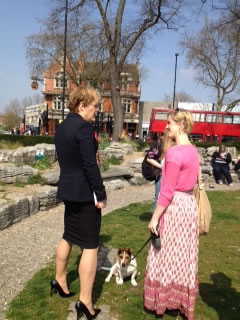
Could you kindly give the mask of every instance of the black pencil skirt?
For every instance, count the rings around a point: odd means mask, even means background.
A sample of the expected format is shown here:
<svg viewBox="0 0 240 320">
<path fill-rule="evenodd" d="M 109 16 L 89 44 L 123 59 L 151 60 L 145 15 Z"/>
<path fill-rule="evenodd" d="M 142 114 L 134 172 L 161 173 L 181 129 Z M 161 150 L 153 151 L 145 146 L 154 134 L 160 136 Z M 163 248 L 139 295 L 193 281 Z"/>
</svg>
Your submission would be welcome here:
<svg viewBox="0 0 240 320">
<path fill-rule="evenodd" d="M 96 208 L 94 202 L 82 202 L 84 203 L 76 202 L 70 202 L 64 201 L 65 206 L 64 223 L 64 228 L 63 239 L 70 243 L 78 246 L 83 249 L 96 249 L 99 245 L 99 236 L 101 224 L 101 209 Z"/>
</svg>

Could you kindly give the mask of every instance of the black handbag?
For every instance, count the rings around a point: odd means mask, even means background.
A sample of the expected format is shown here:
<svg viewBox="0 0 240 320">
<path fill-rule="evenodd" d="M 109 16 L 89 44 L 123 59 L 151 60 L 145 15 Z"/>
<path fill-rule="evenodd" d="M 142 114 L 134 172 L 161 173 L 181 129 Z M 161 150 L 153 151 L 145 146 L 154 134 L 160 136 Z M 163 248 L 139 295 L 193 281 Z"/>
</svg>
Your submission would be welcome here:
<svg viewBox="0 0 240 320">
<path fill-rule="evenodd" d="M 151 232 L 151 240 L 152 244 L 156 250 L 157 249 L 160 250 L 161 248 L 161 243 L 160 234 L 156 235 L 156 234 Z"/>
</svg>

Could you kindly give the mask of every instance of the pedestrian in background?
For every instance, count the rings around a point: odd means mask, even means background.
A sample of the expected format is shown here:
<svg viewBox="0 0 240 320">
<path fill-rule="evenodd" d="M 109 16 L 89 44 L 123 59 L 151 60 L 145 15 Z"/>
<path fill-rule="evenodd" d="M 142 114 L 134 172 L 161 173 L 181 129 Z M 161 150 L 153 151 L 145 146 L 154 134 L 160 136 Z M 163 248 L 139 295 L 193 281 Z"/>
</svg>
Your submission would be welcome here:
<svg viewBox="0 0 240 320">
<path fill-rule="evenodd" d="M 231 188 L 233 185 L 233 180 L 231 176 L 230 171 L 229 165 L 232 161 L 232 158 L 230 153 L 226 151 L 226 148 L 223 144 L 219 146 L 219 151 L 215 151 L 212 156 L 211 164 L 213 168 L 213 172 L 216 183 L 221 184 L 223 184 L 222 178 L 225 177 L 228 184 Z"/>
</svg>

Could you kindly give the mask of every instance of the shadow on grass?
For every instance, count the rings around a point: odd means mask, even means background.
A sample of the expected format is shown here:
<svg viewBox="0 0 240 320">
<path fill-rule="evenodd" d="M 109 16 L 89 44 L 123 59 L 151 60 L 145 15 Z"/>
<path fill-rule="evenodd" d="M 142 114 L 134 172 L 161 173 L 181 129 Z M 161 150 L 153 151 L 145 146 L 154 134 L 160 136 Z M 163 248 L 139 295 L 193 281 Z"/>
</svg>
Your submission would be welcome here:
<svg viewBox="0 0 240 320">
<path fill-rule="evenodd" d="M 210 277 L 213 283 L 199 283 L 199 292 L 202 299 L 208 306 L 216 310 L 218 314 L 219 320 L 233 320 L 240 319 L 240 293 L 236 291 L 236 289 L 231 287 L 232 280 L 223 273 L 213 273 Z"/>
<path fill-rule="evenodd" d="M 152 212 L 148 211 L 146 212 L 144 212 L 139 215 L 139 220 L 146 222 L 150 222 L 152 216 Z"/>
<path fill-rule="evenodd" d="M 111 235 L 104 234 L 100 234 L 99 238 L 100 246 L 103 245 L 104 245 L 109 242 L 111 241 L 112 237 Z"/>
</svg>

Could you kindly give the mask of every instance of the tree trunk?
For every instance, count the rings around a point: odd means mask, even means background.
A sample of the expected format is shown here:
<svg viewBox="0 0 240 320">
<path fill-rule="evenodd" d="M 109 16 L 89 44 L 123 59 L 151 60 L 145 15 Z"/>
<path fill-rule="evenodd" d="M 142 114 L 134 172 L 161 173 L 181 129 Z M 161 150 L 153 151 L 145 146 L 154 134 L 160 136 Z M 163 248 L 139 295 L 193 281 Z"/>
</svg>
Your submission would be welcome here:
<svg viewBox="0 0 240 320">
<path fill-rule="evenodd" d="M 124 118 L 123 109 L 121 104 L 120 89 L 120 72 L 118 71 L 117 64 L 114 59 L 115 58 L 111 58 L 110 65 L 110 75 L 111 87 L 112 105 L 113 111 L 114 123 L 113 138 L 112 136 L 113 141 L 118 141 L 119 139 L 120 132 L 122 131 Z"/>
<path fill-rule="evenodd" d="M 221 98 L 220 88 L 217 88 L 217 111 L 221 111 L 222 110 L 223 96 Z"/>
</svg>

